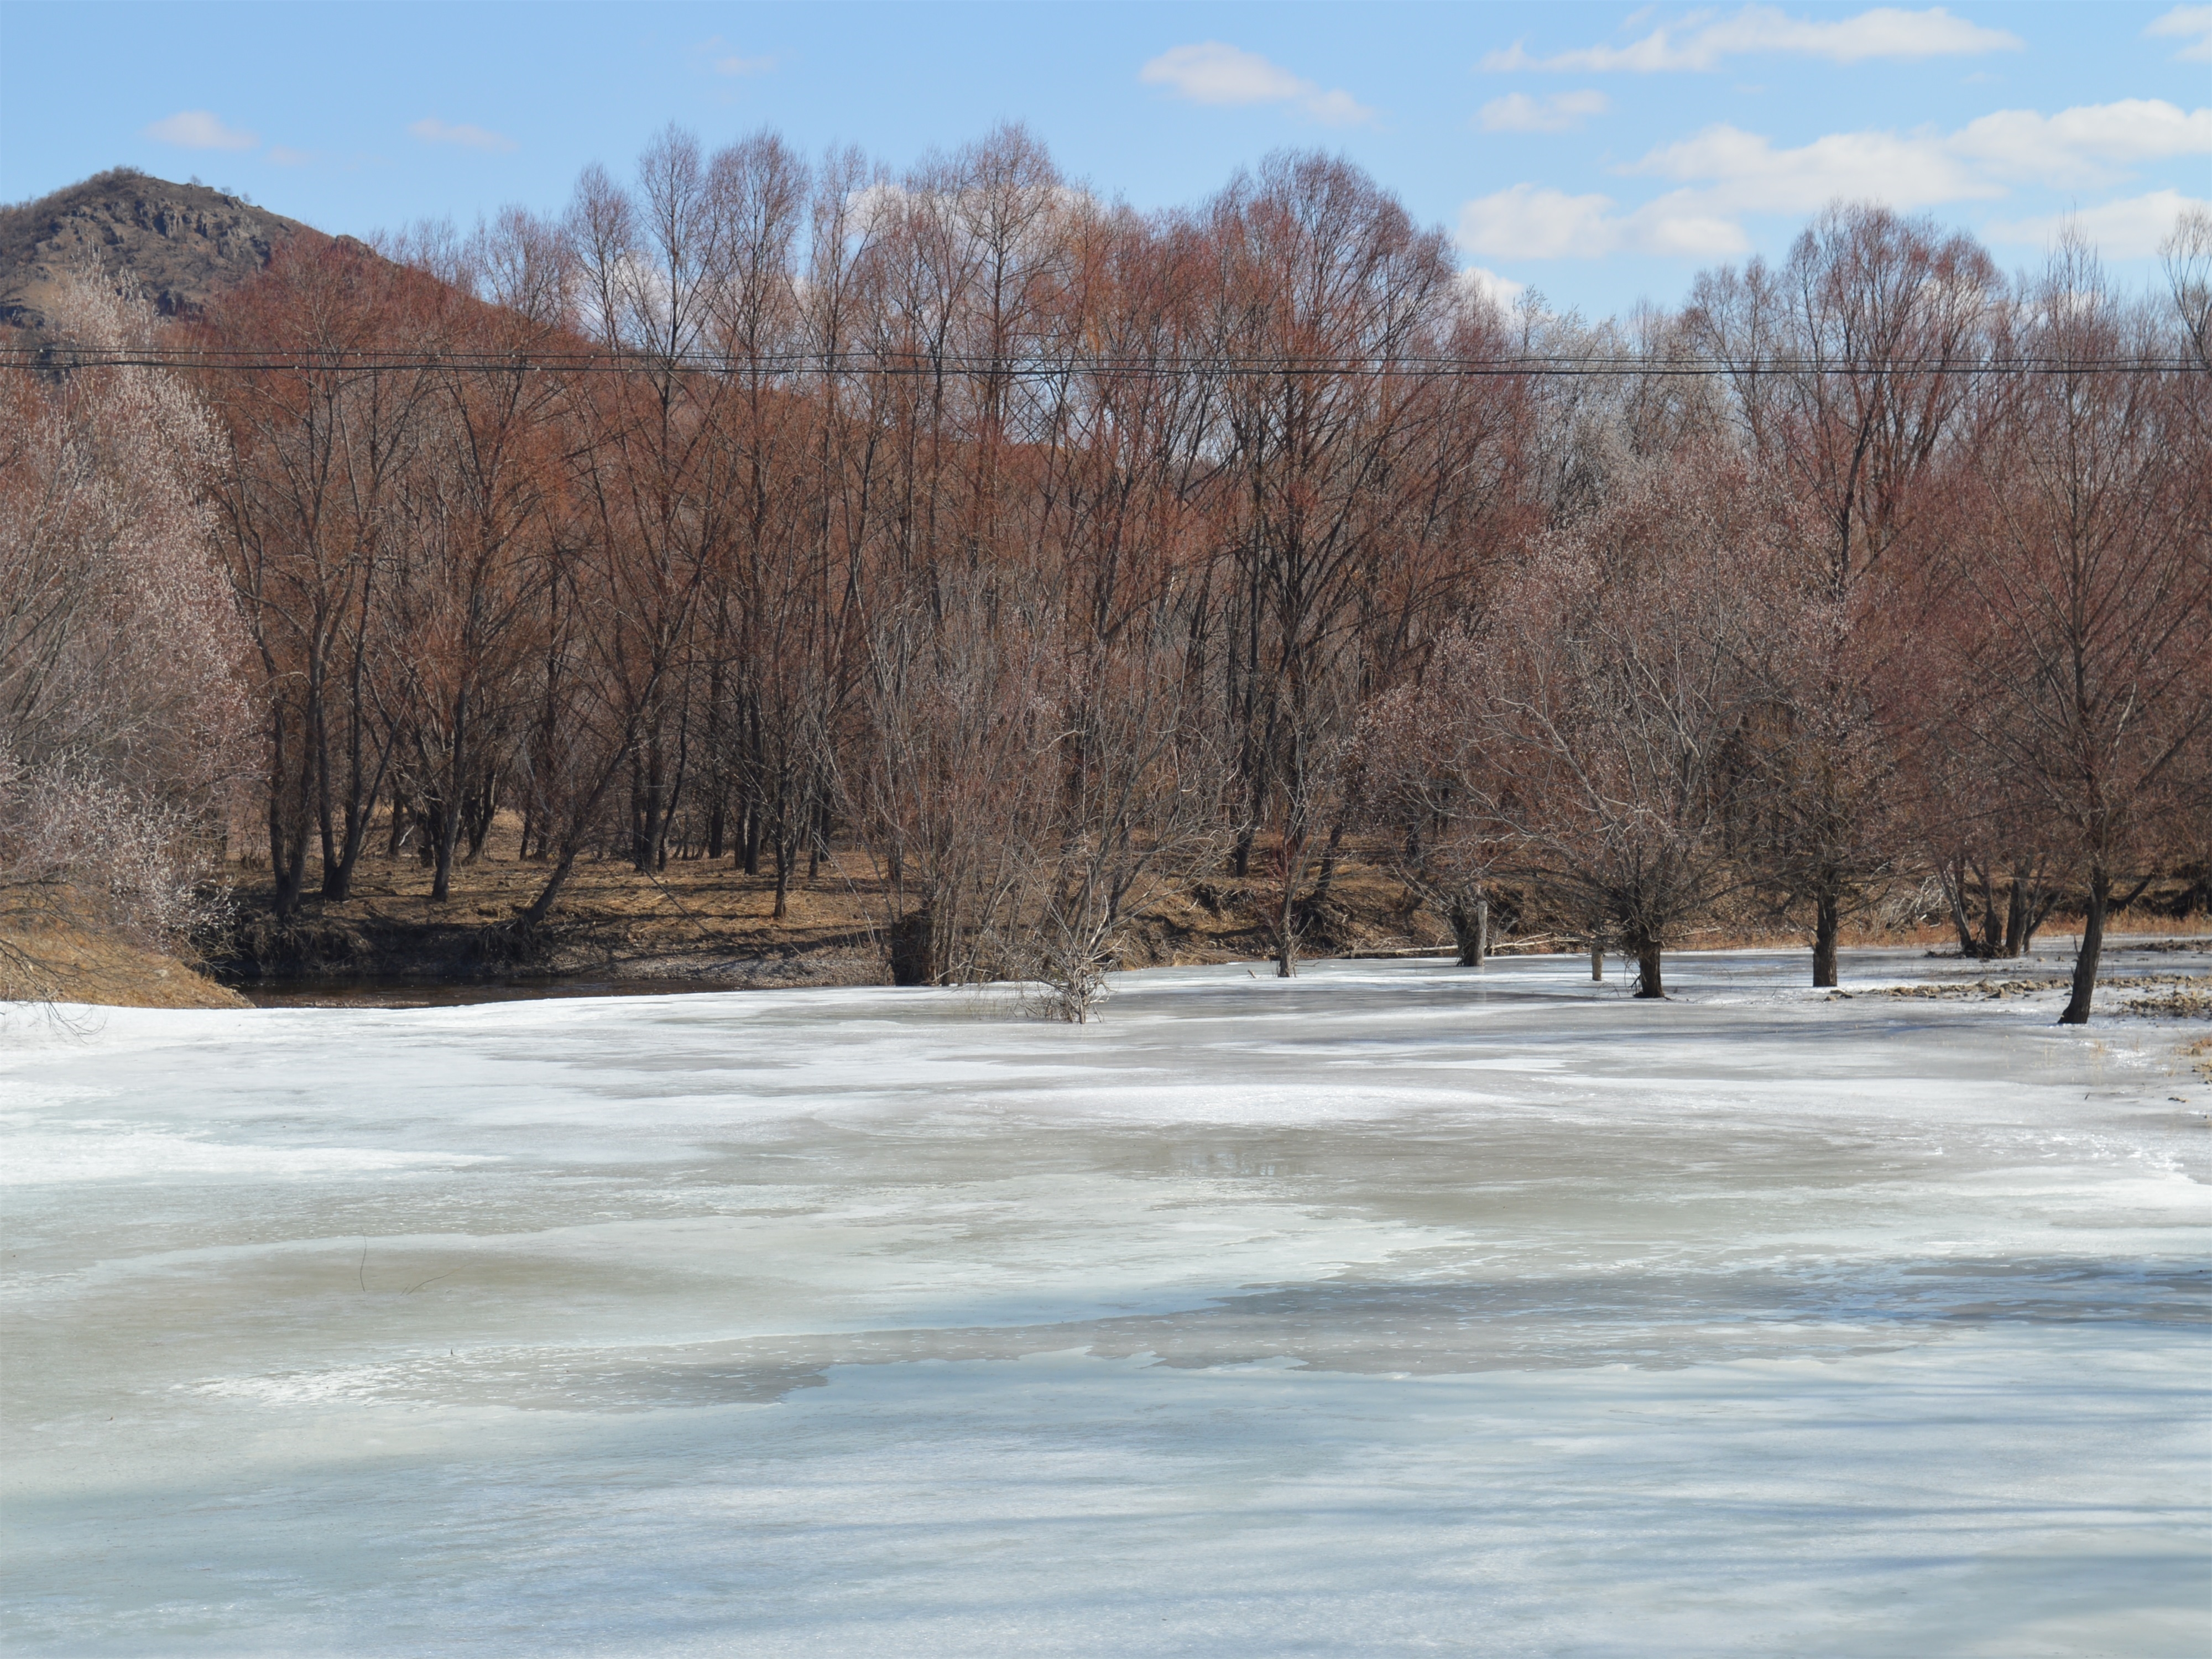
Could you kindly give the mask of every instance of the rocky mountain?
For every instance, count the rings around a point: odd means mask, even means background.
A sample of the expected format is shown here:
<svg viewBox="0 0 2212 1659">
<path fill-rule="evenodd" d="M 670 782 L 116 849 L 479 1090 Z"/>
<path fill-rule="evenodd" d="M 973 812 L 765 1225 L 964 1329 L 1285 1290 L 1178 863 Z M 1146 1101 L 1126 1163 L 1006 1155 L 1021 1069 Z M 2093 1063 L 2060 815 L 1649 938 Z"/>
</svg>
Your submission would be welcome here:
<svg viewBox="0 0 2212 1659">
<path fill-rule="evenodd" d="M 261 270 L 281 244 L 298 234 L 319 234 L 304 225 L 204 185 L 170 182 L 128 168 L 117 168 L 24 204 L 0 209 L 0 322 L 36 331 L 46 325 L 43 301 L 56 280 L 76 262 L 88 258 L 118 284 L 146 293 L 165 315 L 188 313 Z"/>
</svg>

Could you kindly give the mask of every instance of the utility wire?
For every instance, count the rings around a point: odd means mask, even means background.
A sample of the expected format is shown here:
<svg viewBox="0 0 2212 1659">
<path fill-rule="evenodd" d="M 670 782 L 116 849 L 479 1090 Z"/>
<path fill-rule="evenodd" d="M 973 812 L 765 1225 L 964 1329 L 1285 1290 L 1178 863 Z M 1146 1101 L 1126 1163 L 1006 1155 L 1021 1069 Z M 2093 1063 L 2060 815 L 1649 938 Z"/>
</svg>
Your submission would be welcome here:
<svg viewBox="0 0 2212 1659">
<path fill-rule="evenodd" d="M 0 348 L 0 367 L 53 372 L 107 368 L 189 369 L 216 373 L 367 374 L 408 372 L 749 374 L 780 378 L 991 378 L 1015 381 L 1092 377 L 1183 379 L 1323 378 L 1790 378 L 1810 376 L 1993 376 L 2204 373 L 2207 364 L 2195 356 L 2135 356 L 2086 360 L 2033 356 L 1872 362 L 1796 357 L 1730 360 L 1708 357 L 1598 358 L 1522 355 L 1480 358 L 1451 356 L 1139 358 L 1079 356 L 1053 361 L 878 352 L 831 354 L 650 353 L 628 350 L 509 353 L 377 351 L 359 349 L 233 350 L 192 348 L 117 350 L 51 345 Z"/>
</svg>

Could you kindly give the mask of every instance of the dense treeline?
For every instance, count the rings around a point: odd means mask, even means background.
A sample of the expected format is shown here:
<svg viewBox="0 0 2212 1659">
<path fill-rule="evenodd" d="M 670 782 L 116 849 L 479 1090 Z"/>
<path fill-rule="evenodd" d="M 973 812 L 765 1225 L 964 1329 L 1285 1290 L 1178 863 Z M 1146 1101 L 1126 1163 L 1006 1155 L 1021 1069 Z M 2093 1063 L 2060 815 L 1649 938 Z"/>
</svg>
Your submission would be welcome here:
<svg viewBox="0 0 2212 1659">
<path fill-rule="evenodd" d="M 2155 301 L 2117 295 L 2081 247 L 2012 283 L 1969 240 L 1875 209 L 1835 209 L 1781 263 L 1704 276 L 1682 311 L 1595 325 L 1529 304 L 1505 313 L 1462 282 L 1447 241 L 1340 160 L 1278 156 L 1194 211 L 1145 216 L 1072 189 L 1022 131 L 892 178 L 848 153 L 811 165 L 768 135 L 710 155 L 672 131 L 624 187 L 594 168 L 557 222 L 513 211 L 467 238 L 425 230 L 381 248 L 301 239 L 256 282 L 163 339 L 188 365 L 13 377 L 5 493 L 5 854 L 15 903 L 92 888 L 167 927 L 191 918 L 185 855 L 230 776 L 249 775 L 280 914 L 346 894 L 364 852 L 410 853 L 432 867 L 437 898 L 507 809 L 544 880 L 514 930 L 544 922 L 579 858 L 726 859 L 788 888 L 819 878 L 832 840 L 870 860 L 889 969 L 901 982 L 1038 977 L 1081 1017 L 1128 922 L 1164 880 L 1218 864 L 1260 882 L 1282 972 L 1348 838 L 1382 848 L 1480 953 L 1492 903 L 1511 901 L 1632 952 L 1658 995 L 1663 946 L 1720 903 L 1756 902 L 1810 928 L 1815 983 L 1832 983 L 1839 928 L 1902 884 L 1940 882 L 1965 950 L 2015 953 L 2062 896 L 2083 903 L 2088 933 L 2069 1018 L 2084 1018 L 2106 911 L 2140 882 L 2212 868 L 2212 446 L 2207 434 L 2212 222 L 2184 223 Z M 76 337 L 118 349 L 149 325 L 88 295 Z"/>
</svg>

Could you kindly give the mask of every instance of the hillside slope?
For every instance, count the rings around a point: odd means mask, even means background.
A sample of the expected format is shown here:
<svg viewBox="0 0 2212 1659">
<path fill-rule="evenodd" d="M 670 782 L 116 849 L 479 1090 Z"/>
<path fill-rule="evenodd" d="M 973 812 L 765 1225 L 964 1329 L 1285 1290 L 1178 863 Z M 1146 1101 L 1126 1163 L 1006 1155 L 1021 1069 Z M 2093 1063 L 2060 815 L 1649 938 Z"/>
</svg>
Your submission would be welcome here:
<svg viewBox="0 0 2212 1659">
<path fill-rule="evenodd" d="M 46 303 L 53 283 L 77 261 L 88 257 L 120 285 L 143 290 L 165 316 L 190 312 L 263 270 L 279 245 L 311 228 L 203 185 L 175 183 L 120 167 L 21 205 L 0 210 L 0 323 L 38 331 L 46 325 Z"/>
</svg>

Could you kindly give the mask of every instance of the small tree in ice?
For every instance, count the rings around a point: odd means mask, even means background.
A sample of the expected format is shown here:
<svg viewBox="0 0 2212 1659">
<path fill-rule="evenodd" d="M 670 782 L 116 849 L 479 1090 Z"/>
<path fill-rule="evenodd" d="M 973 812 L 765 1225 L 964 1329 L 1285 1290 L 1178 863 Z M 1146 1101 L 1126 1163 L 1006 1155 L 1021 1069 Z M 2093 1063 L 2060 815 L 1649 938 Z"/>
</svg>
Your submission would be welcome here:
<svg viewBox="0 0 2212 1659">
<path fill-rule="evenodd" d="M 1220 810 L 1228 772 L 1203 700 L 1172 665 L 1184 620 L 1170 592 L 1128 617 L 1111 641 L 1094 641 L 1079 654 L 1071 651 L 1049 758 L 1058 783 L 1021 902 L 1012 912 L 1020 934 L 1006 953 L 1021 973 L 1048 986 L 1047 1012 L 1076 1024 L 1090 1018 L 1133 922 L 1169 882 L 1217 859 L 1228 840 Z"/>
<path fill-rule="evenodd" d="M 1481 806 L 1483 779 L 1489 770 L 1484 721 L 1471 717 L 1470 698 L 1482 695 L 1483 645 L 1471 629 L 1457 626 L 1436 644 L 1419 678 L 1395 688 L 1370 705 L 1359 730 L 1358 768 L 1367 818 L 1386 837 L 1382 855 L 1386 866 L 1416 896 L 1440 913 L 1451 928 L 1462 967 L 1480 966 L 1490 945 L 1491 887 L 1501 850 Z"/>
<path fill-rule="evenodd" d="M 1796 637 L 1800 627 L 1787 591 L 1772 580 L 1778 556 L 1771 505 L 1761 483 L 1725 452 L 1699 449 L 1639 467 L 1579 528 L 1548 538 L 1504 586 L 1481 662 L 1480 693 L 1466 700 L 1485 765 L 1470 775 L 1470 825 L 1498 847 L 1500 867 L 1530 881 L 1568 909 L 1611 927 L 1639 962 L 1639 996 L 1662 996 L 1662 949 L 1746 878 L 1727 830 L 1742 770 L 1737 739 L 1772 693 L 1774 653 Z"/>
</svg>

